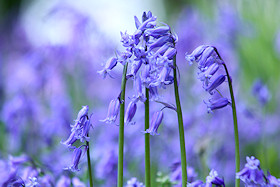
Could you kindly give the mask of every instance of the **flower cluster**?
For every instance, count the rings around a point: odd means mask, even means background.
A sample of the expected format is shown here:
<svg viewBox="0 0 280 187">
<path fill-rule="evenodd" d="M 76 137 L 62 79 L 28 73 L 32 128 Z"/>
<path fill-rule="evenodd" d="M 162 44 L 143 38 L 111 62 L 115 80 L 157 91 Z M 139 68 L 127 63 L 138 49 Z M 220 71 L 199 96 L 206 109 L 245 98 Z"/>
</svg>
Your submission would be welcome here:
<svg viewBox="0 0 280 187">
<path fill-rule="evenodd" d="M 88 149 L 87 145 L 82 145 L 78 147 L 73 146 L 73 145 L 77 140 L 81 140 L 79 141 L 83 143 L 86 141 L 87 143 L 89 140 L 88 134 L 91 126 L 92 126 L 88 113 L 89 107 L 87 106 L 83 106 L 81 110 L 79 112 L 75 121 L 75 125 L 71 125 L 71 133 L 69 137 L 66 141 L 62 142 L 62 144 L 66 145 L 69 149 L 74 149 L 73 154 L 72 163 L 70 167 L 65 168 L 65 169 L 73 171 L 79 171 L 78 165 L 82 157 Z"/>
<path fill-rule="evenodd" d="M 123 65 L 128 64 L 129 69 L 126 78 L 129 79 L 133 79 L 134 83 L 134 89 L 135 93 L 132 97 L 125 114 L 125 124 L 133 124 L 132 119 L 136 113 L 138 101 L 145 102 L 146 98 L 144 92 L 144 88 L 148 88 L 151 101 L 152 100 L 159 100 L 158 89 L 167 87 L 165 86 L 173 83 L 173 76 L 170 74 L 173 67 L 173 58 L 176 54 L 175 44 L 177 41 L 177 36 L 172 34 L 169 26 L 165 24 L 161 26 L 156 26 L 156 17 L 149 11 L 148 13 L 144 12 L 142 16 L 142 20 L 141 23 L 135 15 L 134 20 L 135 18 L 136 31 L 131 35 L 126 32 L 121 32 L 121 40 L 122 44 L 125 49 L 123 52 L 117 51 L 116 56 L 109 59 L 101 71 L 97 71 L 105 78 L 108 74 L 112 78 L 111 72 L 114 67 L 119 63 Z M 102 121 L 108 123 L 114 123 L 117 117 L 119 108 L 121 102 L 120 98 L 112 100 L 109 106 L 107 117 Z M 149 129 L 146 133 L 156 134 L 157 129 Z M 161 115 L 158 120 L 154 120 L 154 123 L 161 121 L 163 115 Z M 158 124 L 152 127 L 158 128 Z M 161 114 L 163 112 L 156 112 Z"/>
<path fill-rule="evenodd" d="M 207 45 L 203 45 L 198 47 L 190 54 L 186 54 L 185 59 L 191 64 L 193 64 L 193 62 L 197 62 L 199 71 L 198 74 L 198 79 L 203 82 L 203 88 L 212 96 L 206 104 L 208 109 L 208 113 L 214 110 L 222 108 L 230 104 L 230 100 L 227 98 L 222 96 L 222 95 L 217 89 L 222 83 L 226 81 L 226 75 L 223 73 L 217 73 L 221 66 L 225 64 L 219 55 L 215 47 Z"/>
<path fill-rule="evenodd" d="M 237 178 L 244 182 L 246 186 L 280 186 L 280 180 L 273 176 L 268 172 L 268 176 L 266 177 L 260 166 L 260 161 L 253 156 L 249 157 L 246 157 L 247 164 L 246 162 L 245 166 L 240 172 L 236 173 L 236 178 Z"/>
</svg>

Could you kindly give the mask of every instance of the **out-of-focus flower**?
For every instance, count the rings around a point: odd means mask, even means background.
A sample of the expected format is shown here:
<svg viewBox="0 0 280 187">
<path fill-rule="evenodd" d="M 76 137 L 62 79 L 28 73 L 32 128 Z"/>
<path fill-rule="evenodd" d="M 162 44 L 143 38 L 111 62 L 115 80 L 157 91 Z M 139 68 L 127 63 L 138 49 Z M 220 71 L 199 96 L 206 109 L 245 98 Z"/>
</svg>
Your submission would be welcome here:
<svg viewBox="0 0 280 187">
<path fill-rule="evenodd" d="M 268 184 L 267 186 L 270 187 L 279 187 L 280 185 L 280 179 L 277 179 L 277 178 L 273 176 L 268 172 L 267 176 L 267 180 Z"/>
<path fill-rule="evenodd" d="M 254 95 L 261 105 L 263 105 L 263 106 L 267 104 L 271 98 L 271 96 L 270 92 L 265 84 L 259 79 L 257 79 L 253 84 L 252 91 L 253 95 Z"/>
<path fill-rule="evenodd" d="M 26 187 L 36 187 L 38 184 L 39 186 L 38 179 L 35 177 L 29 177 L 29 183 L 26 184 Z"/>
<path fill-rule="evenodd" d="M 81 181 L 80 180 L 80 179 L 76 177 L 75 176 L 72 180 L 73 187 L 86 187 L 86 185 Z"/>
<path fill-rule="evenodd" d="M 257 185 L 261 185 L 261 186 L 265 185 L 265 176 L 261 168 L 260 167 L 260 161 L 253 156 L 249 157 L 246 157 L 247 162 L 245 165 L 245 166 L 240 172 L 236 173 L 236 177 L 245 183 L 245 185 L 253 185 L 251 186 Z"/>
<path fill-rule="evenodd" d="M 172 181 L 174 181 L 178 182 L 178 186 L 181 186 L 182 178 L 181 171 L 182 171 L 181 167 L 181 163 L 182 162 L 178 161 L 174 163 L 173 164 L 171 167 L 171 172 L 172 172 L 170 177 Z M 197 177 L 197 174 L 193 168 L 188 166 L 187 168 L 188 178 L 188 182 L 190 183 L 194 182 L 196 177 Z"/>
<path fill-rule="evenodd" d="M 218 174 L 216 170 L 212 169 L 209 174 L 210 175 L 206 177 L 206 187 L 211 187 L 212 185 L 213 184 L 217 186 L 223 187 L 221 186 L 225 187 L 225 184 L 223 179 L 219 177 L 218 178 Z"/>
<path fill-rule="evenodd" d="M 138 181 L 137 178 L 134 177 L 132 178 L 131 179 L 127 181 L 127 183 L 125 187 L 144 187 L 144 184 Z"/>
<path fill-rule="evenodd" d="M 71 179 L 69 177 L 62 175 L 59 179 L 56 184 L 57 187 L 70 187 L 71 185 Z"/>
<path fill-rule="evenodd" d="M 198 180 L 195 181 L 187 184 L 187 187 L 203 187 L 206 185 L 202 182 L 204 181 Z"/>
<path fill-rule="evenodd" d="M 117 58 L 113 57 L 111 58 L 106 62 L 104 67 L 103 70 L 98 71 L 98 73 L 102 75 L 103 79 L 104 77 L 105 79 L 108 74 L 111 78 L 112 76 L 110 73 L 113 68 L 117 65 Z"/>
</svg>

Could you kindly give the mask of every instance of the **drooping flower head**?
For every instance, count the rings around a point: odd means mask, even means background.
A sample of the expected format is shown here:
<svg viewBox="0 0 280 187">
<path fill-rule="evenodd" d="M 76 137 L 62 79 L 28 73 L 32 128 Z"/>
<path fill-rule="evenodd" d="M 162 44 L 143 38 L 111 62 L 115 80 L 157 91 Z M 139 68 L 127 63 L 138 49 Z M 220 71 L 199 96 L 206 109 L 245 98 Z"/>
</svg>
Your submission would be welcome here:
<svg viewBox="0 0 280 187">
<path fill-rule="evenodd" d="M 198 78 L 203 84 L 203 88 L 212 96 L 209 100 L 209 101 L 204 103 L 207 105 L 208 111 L 208 112 L 225 107 L 231 103 L 231 101 L 225 97 L 219 92 L 218 88 L 225 82 L 227 77 L 225 73 L 225 72 L 220 73 L 221 68 L 220 68 L 224 63 L 217 51 L 215 47 L 207 45 L 202 45 L 198 47 L 190 54 L 186 53 L 185 59 L 191 64 L 195 62 L 197 63 L 199 71 L 198 74 Z"/>
</svg>

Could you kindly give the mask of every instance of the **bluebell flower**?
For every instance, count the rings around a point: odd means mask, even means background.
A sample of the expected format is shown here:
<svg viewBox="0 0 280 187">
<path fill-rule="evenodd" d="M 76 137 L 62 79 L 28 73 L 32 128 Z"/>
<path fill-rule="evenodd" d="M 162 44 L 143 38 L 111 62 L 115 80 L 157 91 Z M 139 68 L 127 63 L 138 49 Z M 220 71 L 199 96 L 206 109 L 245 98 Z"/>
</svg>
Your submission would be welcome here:
<svg viewBox="0 0 280 187">
<path fill-rule="evenodd" d="M 134 77 L 135 78 L 137 73 L 139 70 L 143 62 L 141 61 L 143 60 L 137 60 L 139 61 L 134 61 L 131 66 L 132 66 L 130 72 L 131 73 L 126 76 L 128 77 Z"/>
<path fill-rule="evenodd" d="M 86 186 L 79 178 L 75 177 L 72 179 L 72 181 L 73 187 L 86 187 Z"/>
<path fill-rule="evenodd" d="M 274 176 L 272 176 L 268 171 L 267 177 L 268 178 L 266 178 L 268 183 L 267 186 L 270 187 L 279 187 L 280 185 L 280 179 L 278 179 Z"/>
<path fill-rule="evenodd" d="M 71 179 L 67 176 L 62 175 L 59 179 L 56 184 L 56 187 L 70 187 L 71 185 Z"/>
<path fill-rule="evenodd" d="M 146 98 L 144 93 L 142 81 L 139 75 L 135 78 L 134 83 L 134 89 L 136 93 L 133 97 L 133 101 L 134 100 L 137 102 L 139 100 L 143 102 L 145 102 Z"/>
<path fill-rule="evenodd" d="M 118 97 L 117 99 L 111 100 L 110 104 L 109 105 L 107 116 L 104 120 L 99 120 L 102 122 L 111 123 L 115 123 L 116 120 L 119 112 L 120 106 L 120 101 Z"/>
<path fill-rule="evenodd" d="M 225 187 L 225 184 L 223 179 L 219 177 L 218 178 L 218 174 L 216 170 L 212 169 L 209 174 L 210 175 L 206 177 L 206 183 L 205 187 L 212 187 L 212 184 L 216 186 L 217 187 L 223 187 L 221 186 Z"/>
<path fill-rule="evenodd" d="M 158 91 L 157 87 L 150 87 L 149 90 L 150 99 L 151 101 L 155 101 L 159 99 L 160 97 L 158 93 Z"/>
<path fill-rule="evenodd" d="M 39 185 L 37 177 L 29 177 L 29 183 L 26 184 L 26 187 L 35 187 Z"/>
<path fill-rule="evenodd" d="M 163 117 L 163 113 L 160 109 L 160 111 L 155 112 L 152 117 L 151 123 L 149 129 L 148 128 L 145 132 L 144 130 L 144 133 L 149 133 L 151 135 L 159 135 L 159 133 L 157 132 L 160 125 L 162 121 Z"/>
<path fill-rule="evenodd" d="M 222 75 L 218 76 L 210 85 L 204 87 L 206 91 L 210 93 L 210 94 L 214 94 L 213 93 L 212 91 L 214 90 L 223 83 L 226 79 L 226 75 Z"/>
<path fill-rule="evenodd" d="M 121 42 L 122 42 L 124 47 L 133 47 L 134 43 L 135 44 L 133 39 L 131 35 L 127 34 L 126 30 L 125 33 L 120 32 L 121 34 Z"/>
<path fill-rule="evenodd" d="M 253 95 L 254 95 L 261 105 L 266 105 L 269 100 L 271 99 L 271 95 L 269 90 L 265 84 L 259 79 L 257 79 L 253 84 L 252 91 Z"/>
<path fill-rule="evenodd" d="M 247 155 L 246 159 L 247 163 L 246 162 L 245 166 L 240 172 L 236 173 L 236 177 L 245 183 L 245 185 L 249 185 L 255 186 L 259 185 L 264 186 L 265 184 L 265 176 L 261 168 L 260 167 L 260 161 L 253 156 L 249 157 Z"/>
<path fill-rule="evenodd" d="M 142 83 L 143 83 L 147 88 L 151 80 L 150 76 L 151 66 L 148 64 L 144 64 L 142 69 L 140 78 Z"/>
<path fill-rule="evenodd" d="M 165 35 L 168 35 L 170 32 L 170 28 L 167 24 L 166 26 L 161 26 L 156 28 L 146 29 L 144 33 L 145 35 L 154 37 L 155 38 L 159 38 Z"/>
<path fill-rule="evenodd" d="M 181 186 L 182 181 L 182 177 L 181 162 L 179 161 L 175 162 L 174 162 L 171 167 L 171 175 L 170 177 L 172 181 L 176 181 L 178 184 L 178 186 Z M 187 166 L 188 180 L 189 184 L 190 183 L 194 182 L 196 177 L 197 177 L 197 173 L 195 172 L 194 168 Z"/>
<path fill-rule="evenodd" d="M 153 79 L 155 80 L 148 85 L 151 87 L 161 87 L 165 88 L 165 85 L 169 85 L 169 84 L 173 83 L 173 78 L 174 77 L 170 76 L 171 68 L 168 66 L 164 66 L 161 71 L 158 75 L 157 79 Z"/>
<path fill-rule="evenodd" d="M 101 70 L 97 72 L 101 75 L 102 75 L 103 79 L 106 78 L 107 74 L 108 75 L 111 77 L 112 77 L 110 73 L 113 68 L 117 65 L 117 58 L 113 57 L 110 58 L 110 60 L 109 58 L 105 64 L 104 68 Z"/>
<path fill-rule="evenodd" d="M 127 181 L 127 183 L 125 187 L 144 187 L 144 184 L 138 181 L 137 178 L 134 177 L 132 178 L 131 179 Z"/>
<path fill-rule="evenodd" d="M 31 158 L 26 155 L 16 156 L 17 157 L 10 155 L 9 158 L 9 164 L 12 168 L 16 168 L 20 165 L 29 161 L 31 161 Z"/>
<path fill-rule="evenodd" d="M 61 143 L 71 148 L 72 146 L 76 141 L 76 140 L 80 140 L 81 142 L 88 141 L 89 141 L 89 139 L 88 135 L 91 125 L 90 118 L 88 115 L 88 106 L 83 106 L 81 110 L 79 112 L 75 121 L 75 125 L 71 125 L 71 133 L 68 139 Z"/>
<path fill-rule="evenodd" d="M 228 105 L 229 103 L 230 105 L 230 101 L 227 98 L 221 97 L 218 99 L 212 99 L 214 98 L 209 99 L 209 102 L 206 102 L 204 101 L 207 106 L 208 110 L 208 113 L 214 111 L 212 110 L 216 110 L 224 107 Z"/>
<path fill-rule="evenodd" d="M 23 179 L 17 176 L 16 176 L 12 178 L 10 178 L 7 182 L 6 180 L 3 184 L 3 186 L 11 187 L 9 186 L 14 187 L 24 187 L 25 185 L 24 181 L 22 180 Z"/>
<path fill-rule="evenodd" d="M 137 106 L 135 102 L 136 101 L 131 101 L 128 106 L 126 110 L 125 116 L 124 119 L 124 123 L 127 124 L 135 124 L 131 122 L 133 117 L 134 117 L 134 116 L 136 112 Z"/>
<path fill-rule="evenodd" d="M 75 131 L 71 132 L 71 133 L 67 140 L 66 140 L 62 142 L 61 143 L 65 145 L 69 148 L 74 148 L 73 145 L 77 140 L 76 136 L 75 135 Z"/>
<path fill-rule="evenodd" d="M 79 147 L 74 149 L 73 153 L 71 166 L 64 169 L 69 170 L 75 172 L 81 170 L 78 168 L 78 164 L 80 163 L 81 158 L 87 150 L 87 146 L 83 145 Z M 84 150 L 82 150 L 82 147 L 84 147 Z"/>
<path fill-rule="evenodd" d="M 165 36 L 163 36 L 152 42 L 149 42 L 148 45 L 148 51 L 150 51 L 154 49 L 162 46 L 167 43 L 173 43 L 174 41 L 173 37 L 169 35 Z"/>
<path fill-rule="evenodd" d="M 88 116 L 88 112 L 89 108 L 88 106 L 83 106 L 81 110 L 79 111 L 76 119 L 75 122 L 81 122 L 79 121 L 84 120 L 84 117 L 87 116 Z"/>
</svg>

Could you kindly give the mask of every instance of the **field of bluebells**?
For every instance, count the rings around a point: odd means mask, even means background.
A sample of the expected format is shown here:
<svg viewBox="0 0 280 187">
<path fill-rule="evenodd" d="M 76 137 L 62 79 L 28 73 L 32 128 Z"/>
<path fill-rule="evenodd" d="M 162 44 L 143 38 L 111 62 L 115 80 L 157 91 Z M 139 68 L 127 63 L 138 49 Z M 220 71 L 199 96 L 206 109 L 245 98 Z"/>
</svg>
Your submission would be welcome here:
<svg viewBox="0 0 280 187">
<path fill-rule="evenodd" d="M 234 2 L 228 1 L 202 1 L 198 2 L 164 1 L 165 14 L 156 15 L 153 8 L 140 11 L 143 13 L 118 21 L 134 24 L 134 31 L 121 30 L 118 39 L 113 41 L 104 35 L 95 20 L 91 16 L 69 4 L 57 3 L 44 15 L 44 22 L 50 19 L 67 21 L 69 30 L 72 34 L 64 44 L 46 43 L 42 45 L 34 45 L 27 33 L 26 27 L 22 24 L 20 10 L 24 10 L 19 3 L 0 2 L 0 178 L 0 186 L 7 187 L 94 187 L 158 187 L 259 186 L 280 187 L 280 72 L 280 0 L 260 1 L 239 1 Z"/>
</svg>

